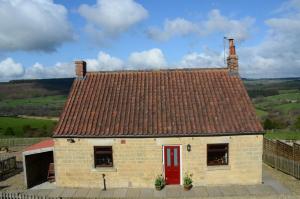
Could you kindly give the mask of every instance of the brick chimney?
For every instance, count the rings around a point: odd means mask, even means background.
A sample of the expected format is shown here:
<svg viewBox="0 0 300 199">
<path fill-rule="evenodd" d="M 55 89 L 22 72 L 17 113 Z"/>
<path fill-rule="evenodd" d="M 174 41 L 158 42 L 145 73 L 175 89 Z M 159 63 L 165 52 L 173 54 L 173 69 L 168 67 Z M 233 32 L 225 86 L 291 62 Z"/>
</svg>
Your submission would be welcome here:
<svg viewBox="0 0 300 199">
<path fill-rule="evenodd" d="M 77 78 L 84 78 L 86 74 L 86 62 L 84 61 L 75 61 L 75 70 Z"/>
<path fill-rule="evenodd" d="M 229 72 L 234 73 L 238 73 L 238 56 L 236 54 L 234 42 L 234 39 L 228 39 L 229 41 L 229 54 L 227 58 L 227 67 L 229 70 Z"/>
</svg>

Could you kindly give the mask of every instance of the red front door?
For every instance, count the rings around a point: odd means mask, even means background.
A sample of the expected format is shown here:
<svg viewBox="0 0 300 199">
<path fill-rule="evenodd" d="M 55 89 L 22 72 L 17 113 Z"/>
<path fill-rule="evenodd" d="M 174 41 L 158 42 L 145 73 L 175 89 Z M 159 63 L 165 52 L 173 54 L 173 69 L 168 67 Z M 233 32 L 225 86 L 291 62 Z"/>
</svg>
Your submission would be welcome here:
<svg viewBox="0 0 300 199">
<path fill-rule="evenodd" d="M 164 146 L 164 156 L 165 172 L 165 176 L 166 184 L 180 184 L 180 147 L 178 146 Z"/>
</svg>

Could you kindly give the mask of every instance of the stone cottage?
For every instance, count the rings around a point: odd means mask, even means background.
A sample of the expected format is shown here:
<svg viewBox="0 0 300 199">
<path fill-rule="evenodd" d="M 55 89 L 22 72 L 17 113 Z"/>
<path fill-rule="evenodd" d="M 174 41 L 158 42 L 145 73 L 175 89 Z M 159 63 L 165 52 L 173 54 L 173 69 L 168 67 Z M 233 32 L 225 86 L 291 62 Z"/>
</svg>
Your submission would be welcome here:
<svg viewBox="0 0 300 199">
<path fill-rule="evenodd" d="M 238 61 L 233 40 L 229 40 L 229 55 L 227 59 L 228 67 L 215 69 L 209 68 L 140 71 L 87 72 L 85 61 L 76 61 L 76 77 L 57 127 L 54 133 L 54 159 L 57 185 L 65 187 L 103 187 L 102 174 L 106 176 L 107 187 L 154 187 L 155 176 L 161 174 L 165 177 L 167 184 L 182 184 L 185 172 L 193 173 L 193 185 L 242 184 L 256 184 L 262 182 L 262 148 L 263 130 L 238 72 Z"/>
</svg>

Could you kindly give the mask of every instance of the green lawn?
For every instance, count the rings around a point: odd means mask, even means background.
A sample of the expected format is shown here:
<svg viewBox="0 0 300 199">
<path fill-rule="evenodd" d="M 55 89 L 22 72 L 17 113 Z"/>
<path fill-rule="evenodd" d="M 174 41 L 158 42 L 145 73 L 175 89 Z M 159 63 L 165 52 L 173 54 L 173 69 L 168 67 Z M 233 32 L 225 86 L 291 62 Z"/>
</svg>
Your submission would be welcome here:
<svg viewBox="0 0 300 199">
<path fill-rule="evenodd" d="M 288 140 L 300 140 L 300 131 L 283 130 L 275 130 L 273 131 L 267 131 L 265 135 L 266 138 L 271 139 Z"/>
<path fill-rule="evenodd" d="M 54 126 L 55 128 L 56 122 L 51 120 L 37 119 L 28 119 L 13 117 L 0 117 L 0 137 L 36 137 L 51 136 Z"/>
<path fill-rule="evenodd" d="M 56 95 L 52 96 L 40 97 L 33 98 L 15 99 L 4 100 L 0 101 L 0 107 L 12 107 L 14 108 L 18 106 L 62 106 L 66 100 L 66 96 L 62 95 Z"/>
</svg>

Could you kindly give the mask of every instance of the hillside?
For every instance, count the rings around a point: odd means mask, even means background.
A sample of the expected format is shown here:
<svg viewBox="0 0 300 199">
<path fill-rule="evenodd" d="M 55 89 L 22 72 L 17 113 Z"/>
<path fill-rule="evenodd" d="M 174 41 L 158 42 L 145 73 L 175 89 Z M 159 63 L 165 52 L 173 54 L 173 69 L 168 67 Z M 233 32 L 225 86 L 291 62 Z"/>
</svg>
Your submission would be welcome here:
<svg viewBox="0 0 300 199">
<path fill-rule="evenodd" d="M 19 116 L 17 115 L 58 117 L 62 110 L 73 81 L 72 77 L 64 79 L 54 79 L 32 80 L 21 80 L 11 81 L 7 83 L 0 83 L 0 116 Z M 250 96 L 255 106 L 258 117 L 261 119 L 263 125 L 267 125 L 267 129 L 298 129 L 297 122 L 298 121 L 300 129 L 300 78 L 287 78 L 285 79 L 244 79 L 244 82 Z M 49 133 L 55 125 L 55 121 L 50 122 L 41 127 L 42 126 L 36 126 L 31 118 L 28 122 L 33 122 L 32 129 L 29 128 L 27 123 L 20 127 L 14 130 L 18 136 L 24 136 L 35 129 L 42 129 L 45 135 Z M 6 129 L 10 126 L 3 126 L 3 122 L 9 119 L 2 119 L 0 122 L 0 134 L 11 133 Z M 20 123 L 25 122 L 22 119 Z M 23 129 L 23 135 L 20 129 Z"/>
<path fill-rule="evenodd" d="M 11 81 L 7 83 L 0 83 L 0 115 L 12 116 L 19 115 L 44 116 L 59 116 L 69 91 L 72 84 L 73 78 L 66 78 L 64 79 L 53 79 L 31 80 L 19 80 Z"/>
</svg>

